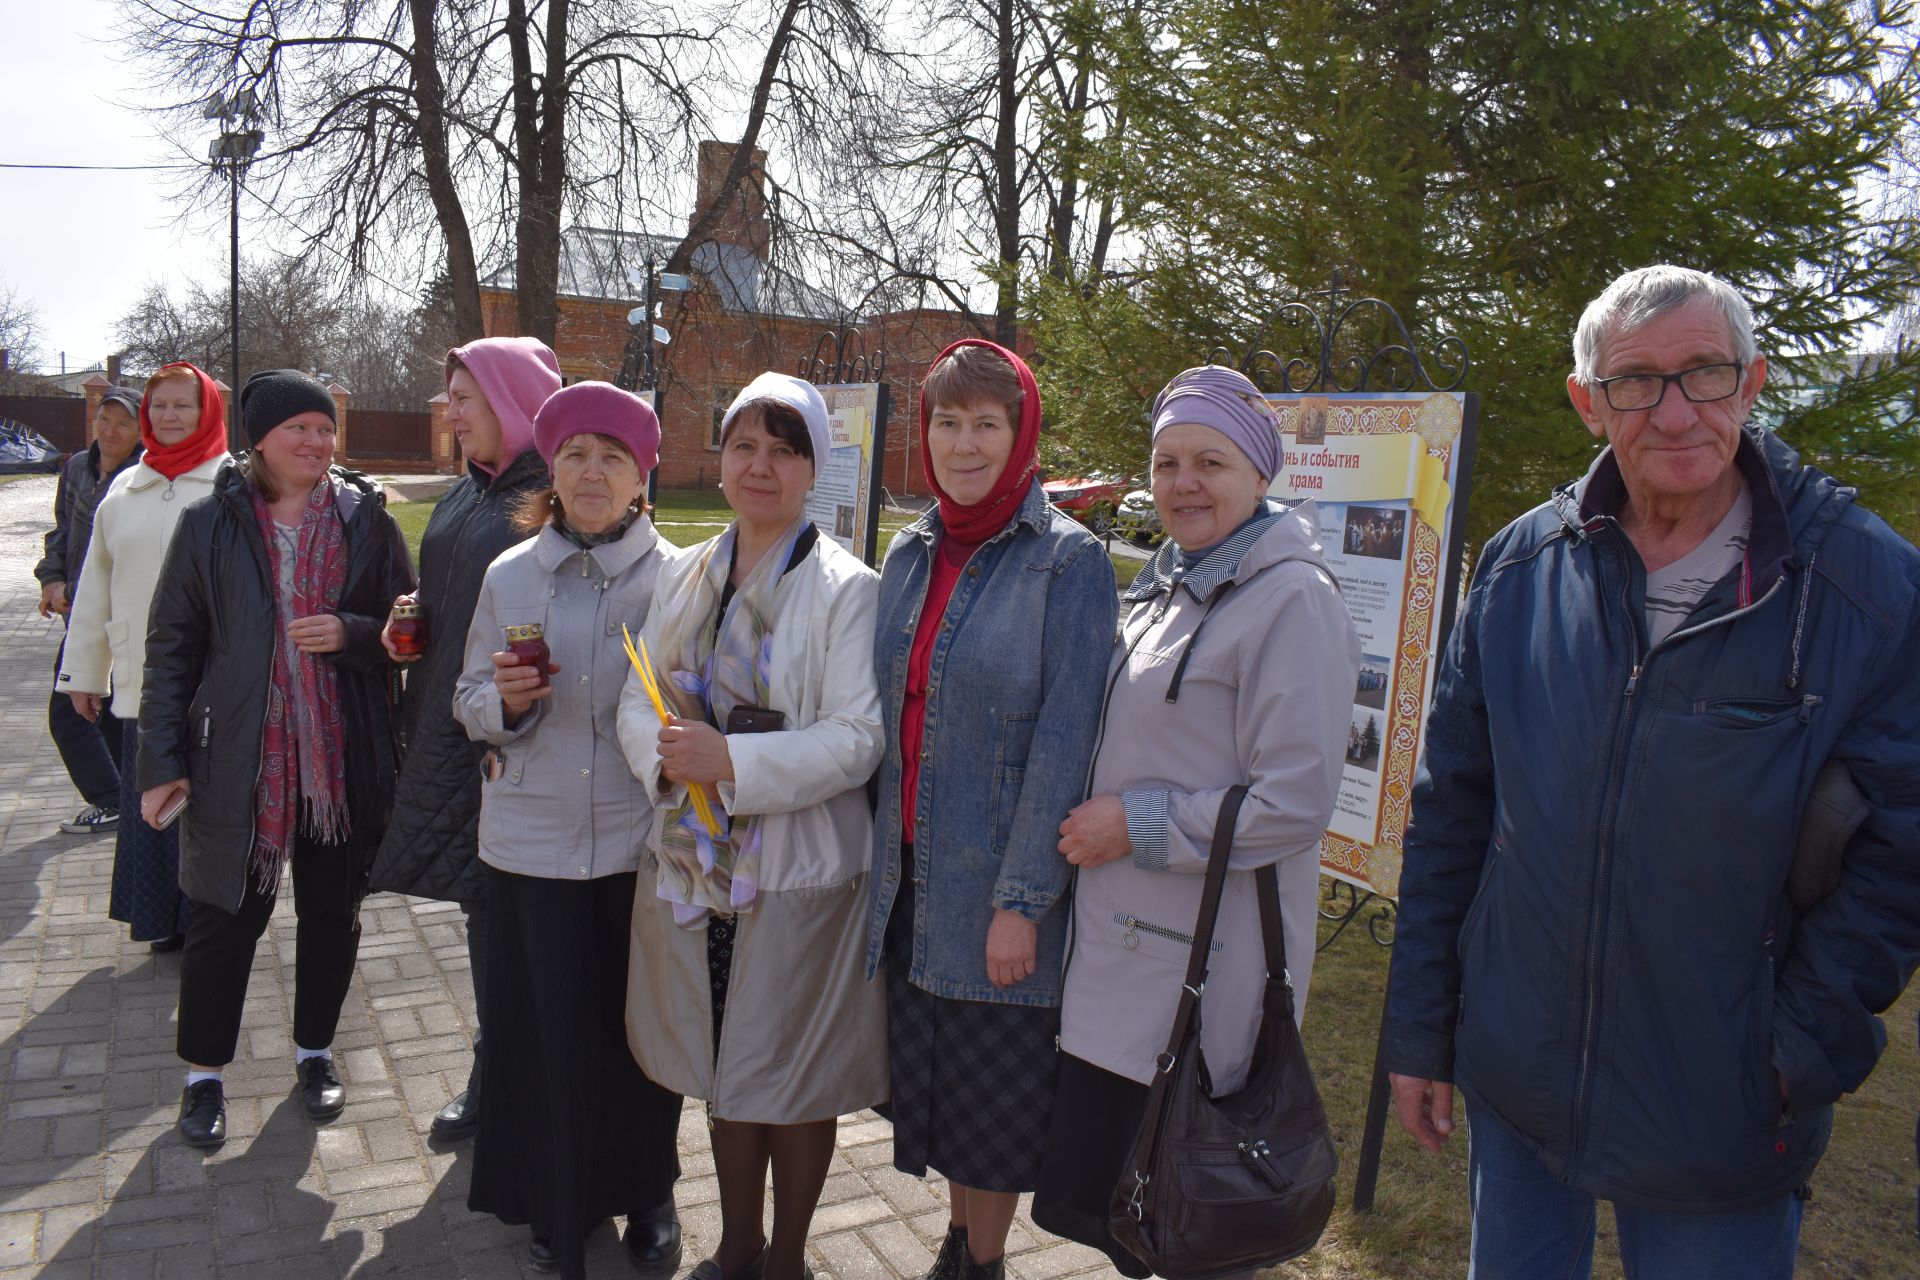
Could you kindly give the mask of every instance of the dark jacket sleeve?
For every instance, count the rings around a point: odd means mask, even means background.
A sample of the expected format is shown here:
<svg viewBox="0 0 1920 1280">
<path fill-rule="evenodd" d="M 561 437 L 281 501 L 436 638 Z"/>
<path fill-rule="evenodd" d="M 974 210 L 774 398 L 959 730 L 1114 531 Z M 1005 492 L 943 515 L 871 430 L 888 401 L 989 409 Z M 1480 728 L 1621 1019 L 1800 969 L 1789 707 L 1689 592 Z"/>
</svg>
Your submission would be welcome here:
<svg viewBox="0 0 1920 1280">
<path fill-rule="evenodd" d="M 213 605 L 209 592 L 204 557 L 215 512 L 210 506 L 186 512 L 169 544 L 155 590 L 149 620 L 140 706 L 137 784 L 141 791 L 188 776 L 187 742 L 190 702 L 205 673 Z"/>
<path fill-rule="evenodd" d="M 75 462 L 82 466 L 86 465 L 85 454 L 77 454 L 60 473 L 54 506 L 55 522 L 44 538 L 44 555 L 34 569 L 35 578 L 43 586 L 55 582 L 70 582 L 67 563 L 69 532 L 72 519 L 73 474 Z"/>
<path fill-rule="evenodd" d="M 1920 960 L 1920 679 L 1920 561 L 1907 553 L 1904 609 L 1895 614 L 1886 642 L 1871 660 L 1868 688 L 1832 754 L 1848 766 L 1871 811 L 1844 851 L 1839 886 L 1800 921 L 1777 981 L 1774 1012 L 1774 1065 L 1788 1084 L 1788 1109 L 1797 1115 L 1826 1105 L 1863 1084 L 1887 1044 L 1880 1014 L 1900 996 Z"/>
<path fill-rule="evenodd" d="M 1480 882 L 1495 819 L 1494 778 L 1491 741 L 1482 686 L 1478 620 L 1491 574 L 1476 583 L 1453 630 L 1437 679 L 1405 837 L 1399 905 L 1391 963 L 1382 1056 L 1387 1070 L 1419 1078 L 1451 1081 L 1461 976 L 1458 947 L 1460 931 Z M 1498 548 L 1490 543 L 1481 564 L 1498 564 Z"/>
<path fill-rule="evenodd" d="M 389 603 L 397 596 L 412 591 L 415 583 L 410 556 L 403 536 L 392 516 L 383 509 L 370 514 L 376 523 L 370 533 L 373 545 L 368 552 L 380 561 L 375 569 L 375 579 L 382 583 L 382 598 Z M 343 611 L 338 614 L 345 626 L 346 636 L 342 650 L 330 656 L 337 664 L 371 672 L 391 661 L 379 639 L 386 620 L 385 614 L 374 616 Z"/>
</svg>

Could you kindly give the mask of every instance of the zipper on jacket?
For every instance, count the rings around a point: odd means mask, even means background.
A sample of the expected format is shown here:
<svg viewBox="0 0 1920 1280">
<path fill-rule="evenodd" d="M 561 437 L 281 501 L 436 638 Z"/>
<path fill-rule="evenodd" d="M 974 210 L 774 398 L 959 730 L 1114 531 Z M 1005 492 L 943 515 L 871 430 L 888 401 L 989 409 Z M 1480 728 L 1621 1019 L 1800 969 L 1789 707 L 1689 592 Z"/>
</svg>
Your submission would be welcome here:
<svg viewBox="0 0 1920 1280">
<path fill-rule="evenodd" d="M 1120 913 L 1115 918 L 1125 925 L 1126 932 L 1122 937 L 1122 945 L 1133 950 L 1138 944 L 1136 933 L 1142 932 L 1190 946 L 1194 943 L 1194 935 L 1142 920 L 1130 914 Z"/>
<path fill-rule="evenodd" d="M 1632 612 L 1628 586 L 1632 577 L 1630 568 L 1621 590 L 1622 610 L 1633 632 L 1633 663 L 1625 689 L 1607 776 L 1606 805 L 1601 821 L 1594 879 L 1594 902 L 1589 933 L 1582 1039 L 1572 1118 L 1572 1153 L 1568 1168 L 1570 1174 L 1584 1153 L 1586 1112 L 1593 1065 L 1595 1028 L 1598 1008 L 1599 954 L 1603 938 L 1613 822 L 1619 810 L 1618 782 L 1632 718 L 1633 698 L 1644 669 L 1654 654 L 1681 639 L 1730 622 L 1762 607 L 1779 589 L 1785 577 L 1777 578 L 1763 595 L 1749 604 L 1688 627 L 1677 630 L 1651 646 L 1643 656 L 1639 650 L 1639 624 Z M 1802 714 L 1810 717 L 1811 708 L 1803 702 Z"/>
<path fill-rule="evenodd" d="M 210 706 L 203 711 L 202 731 L 199 744 L 203 753 L 208 749 L 210 740 L 210 726 L 211 712 Z"/>
</svg>

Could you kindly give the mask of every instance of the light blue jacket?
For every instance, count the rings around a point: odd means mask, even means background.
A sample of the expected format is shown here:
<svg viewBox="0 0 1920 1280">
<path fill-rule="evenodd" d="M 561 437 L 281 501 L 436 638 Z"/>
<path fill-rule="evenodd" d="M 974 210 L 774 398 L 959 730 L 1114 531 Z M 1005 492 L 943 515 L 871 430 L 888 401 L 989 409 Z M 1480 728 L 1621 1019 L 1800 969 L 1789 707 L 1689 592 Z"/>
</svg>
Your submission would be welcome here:
<svg viewBox="0 0 1920 1280">
<path fill-rule="evenodd" d="M 1067 885 L 1069 867 L 1057 850 L 1058 827 L 1083 796 L 1118 612 L 1112 564 L 1093 535 L 1047 504 L 1042 486 L 1035 482 L 1012 523 L 977 550 L 956 584 L 933 649 L 913 833 L 914 930 L 910 981 L 937 996 L 1008 1004 L 1058 1006 L 1067 912 L 1051 910 Z M 876 973 L 899 884 L 902 831 L 900 724 L 912 644 L 942 526 L 936 507 L 896 535 L 883 564 L 874 651 L 887 736 L 875 818 L 867 972 Z M 1012 988 L 996 989 L 986 973 L 985 939 L 996 908 L 1016 911 L 1039 925 L 1035 973 Z"/>
</svg>

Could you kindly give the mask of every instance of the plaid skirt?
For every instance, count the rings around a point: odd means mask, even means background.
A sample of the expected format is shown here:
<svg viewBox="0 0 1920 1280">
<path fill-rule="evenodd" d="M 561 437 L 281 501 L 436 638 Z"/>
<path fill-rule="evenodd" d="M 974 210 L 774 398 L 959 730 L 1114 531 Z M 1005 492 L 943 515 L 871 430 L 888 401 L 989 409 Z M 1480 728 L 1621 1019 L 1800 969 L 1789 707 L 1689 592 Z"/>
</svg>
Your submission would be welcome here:
<svg viewBox="0 0 1920 1280">
<path fill-rule="evenodd" d="M 1059 1008 L 999 1004 L 939 997 L 907 980 L 911 957 L 913 906 L 909 888 L 904 884 L 889 921 L 886 943 L 891 1101 L 884 1111 L 894 1125 L 894 1168 L 919 1177 L 932 1170 L 968 1188 L 1016 1194 L 1034 1189 L 1048 1131 L 1058 1069 Z"/>
</svg>

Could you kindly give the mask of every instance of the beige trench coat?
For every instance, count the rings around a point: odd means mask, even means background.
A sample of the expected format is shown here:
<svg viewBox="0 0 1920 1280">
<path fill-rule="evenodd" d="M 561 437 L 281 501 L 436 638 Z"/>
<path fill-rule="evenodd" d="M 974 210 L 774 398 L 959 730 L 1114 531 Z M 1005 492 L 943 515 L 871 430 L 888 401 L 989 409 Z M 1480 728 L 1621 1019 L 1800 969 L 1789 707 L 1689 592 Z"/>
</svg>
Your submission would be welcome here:
<svg viewBox="0 0 1920 1280">
<path fill-rule="evenodd" d="M 705 927 L 678 928 L 669 904 L 656 897 L 659 827 L 683 791 L 659 792 L 658 718 L 634 677 L 620 700 L 619 735 L 633 772 L 659 800 L 636 891 L 627 1006 L 628 1044 L 649 1079 L 686 1096 L 707 1099 L 716 1119 L 781 1124 L 822 1120 L 871 1106 L 889 1096 L 884 988 L 863 978 L 871 817 L 864 787 L 885 749 L 872 656 L 878 581 L 873 571 L 824 536 L 777 588 L 769 700 L 785 715 L 785 730 L 729 738 L 736 781 L 718 788 L 730 815 L 763 815 L 761 884 L 752 909 L 738 916 L 728 1000 L 716 1049 Z M 661 575 L 647 632 L 655 635 L 701 560 L 698 547 Z"/>
</svg>

